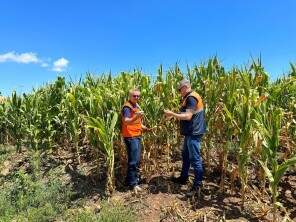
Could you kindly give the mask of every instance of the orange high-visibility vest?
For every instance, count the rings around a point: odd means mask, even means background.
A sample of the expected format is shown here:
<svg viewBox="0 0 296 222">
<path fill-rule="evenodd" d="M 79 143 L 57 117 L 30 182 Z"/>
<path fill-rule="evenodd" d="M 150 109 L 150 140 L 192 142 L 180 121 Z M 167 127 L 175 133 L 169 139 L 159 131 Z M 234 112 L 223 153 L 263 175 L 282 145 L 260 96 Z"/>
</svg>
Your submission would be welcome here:
<svg viewBox="0 0 296 222">
<path fill-rule="evenodd" d="M 198 102 L 196 106 L 195 111 L 198 111 L 196 112 L 203 110 L 204 107 L 203 102 L 201 96 L 197 93 L 193 91 L 194 92 L 189 93 L 183 100 L 181 106 L 184 107 L 186 106 L 186 102 L 188 97 L 191 96 L 195 98 Z"/>
<path fill-rule="evenodd" d="M 193 113 L 191 120 L 181 120 L 180 123 L 180 131 L 181 135 L 189 136 L 193 135 L 197 135 L 202 136 L 206 131 L 206 127 L 205 114 L 204 107 L 202 99 L 199 94 L 195 92 L 191 92 L 183 98 L 181 105 L 180 112 L 186 112 L 186 105 L 188 97 L 192 97 L 196 99 L 197 101 L 196 107 L 194 108 Z"/>
<path fill-rule="evenodd" d="M 123 116 L 121 111 L 122 118 L 121 125 L 121 133 L 124 138 L 129 137 L 134 137 L 141 136 L 142 132 L 142 119 L 141 117 L 135 120 L 134 122 L 127 124 L 123 121 Z M 140 111 L 141 110 L 137 107 L 139 106 L 133 107 L 132 105 L 128 100 L 123 106 L 122 111 L 124 107 L 127 107 L 131 109 L 131 117 L 132 119 L 136 112 Z"/>
</svg>

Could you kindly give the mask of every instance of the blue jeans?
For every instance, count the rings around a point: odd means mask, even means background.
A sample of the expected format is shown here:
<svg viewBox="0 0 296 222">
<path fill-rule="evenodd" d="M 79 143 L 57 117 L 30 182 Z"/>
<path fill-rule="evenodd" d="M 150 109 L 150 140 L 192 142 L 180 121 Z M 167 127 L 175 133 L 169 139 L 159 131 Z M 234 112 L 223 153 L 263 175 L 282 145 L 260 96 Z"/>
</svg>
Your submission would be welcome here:
<svg viewBox="0 0 296 222">
<path fill-rule="evenodd" d="M 137 137 L 133 138 L 124 138 L 124 141 L 126 145 L 128 157 L 128 164 L 127 169 L 126 184 L 129 186 L 134 186 L 138 184 L 139 178 L 139 168 L 141 153 L 141 139 L 140 137 Z"/>
<path fill-rule="evenodd" d="M 200 150 L 200 143 L 201 137 L 197 136 L 185 136 L 183 147 L 182 155 L 183 161 L 181 174 L 181 178 L 187 180 L 189 175 L 190 164 L 193 167 L 194 171 L 194 178 L 193 187 L 197 187 L 201 186 L 204 170 L 203 172 L 202 160 Z"/>
</svg>

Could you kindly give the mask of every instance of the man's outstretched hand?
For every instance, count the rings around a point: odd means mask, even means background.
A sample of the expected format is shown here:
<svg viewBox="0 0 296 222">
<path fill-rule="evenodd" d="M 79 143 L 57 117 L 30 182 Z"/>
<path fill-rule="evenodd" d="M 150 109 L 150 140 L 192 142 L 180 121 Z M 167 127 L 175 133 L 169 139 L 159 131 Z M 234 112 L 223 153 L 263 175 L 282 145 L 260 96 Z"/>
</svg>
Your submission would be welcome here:
<svg viewBox="0 0 296 222">
<path fill-rule="evenodd" d="M 169 110 L 164 110 L 164 114 L 166 118 L 167 120 L 168 118 L 168 120 L 172 118 L 174 114 L 175 113 Z"/>
</svg>

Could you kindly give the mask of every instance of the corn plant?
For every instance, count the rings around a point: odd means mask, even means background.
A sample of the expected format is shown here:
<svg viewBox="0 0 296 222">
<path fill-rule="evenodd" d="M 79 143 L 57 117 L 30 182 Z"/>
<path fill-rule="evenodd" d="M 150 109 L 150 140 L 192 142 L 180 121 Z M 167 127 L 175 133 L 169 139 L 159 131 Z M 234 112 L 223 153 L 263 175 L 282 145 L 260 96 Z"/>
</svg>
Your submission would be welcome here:
<svg viewBox="0 0 296 222">
<path fill-rule="evenodd" d="M 243 84 L 243 88 L 238 96 L 239 105 L 237 105 L 236 110 L 237 125 L 239 126 L 238 133 L 239 146 L 238 159 L 237 157 L 238 165 L 238 169 L 240 177 L 241 183 L 241 189 L 242 201 L 241 205 L 242 209 L 244 208 L 245 196 L 248 180 L 248 165 L 252 151 L 251 146 L 253 133 L 252 118 L 253 120 L 254 111 L 253 104 L 254 106 L 254 101 L 257 97 L 256 92 L 252 90 L 250 85 L 251 81 L 249 74 L 243 72 L 240 74 Z"/>
<path fill-rule="evenodd" d="M 118 118 L 118 114 L 116 112 L 112 112 L 107 114 L 107 118 L 105 119 L 101 117 L 96 117 L 84 116 L 84 119 L 86 123 L 86 127 L 94 130 L 94 133 L 92 135 L 96 137 L 96 138 L 99 143 L 99 147 L 96 148 L 100 149 L 105 155 L 105 156 L 107 163 L 107 188 L 110 193 L 112 193 L 114 189 L 114 182 L 113 184 L 114 176 L 114 157 L 113 140 L 116 134 L 115 130 L 115 126 L 117 122 Z"/>
<path fill-rule="evenodd" d="M 80 156 L 79 142 L 81 131 L 82 133 L 81 126 L 81 122 L 82 122 L 79 110 L 80 107 L 82 102 L 80 98 L 80 90 L 79 86 L 75 85 L 73 85 L 66 94 L 64 98 L 61 103 L 61 109 L 63 113 L 64 122 L 66 123 L 66 132 L 65 132 L 68 137 L 70 142 L 73 144 L 75 152 L 74 153 L 76 157 L 79 165 L 81 161 Z"/>
<path fill-rule="evenodd" d="M 256 121 L 257 125 L 261 130 L 261 131 L 264 136 L 264 140 L 263 144 L 266 156 L 267 156 L 266 160 L 264 161 L 259 160 L 260 163 L 265 172 L 266 175 L 269 181 L 269 189 L 272 195 L 273 215 L 273 221 L 276 221 L 276 212 L 278 207 L 282 205 L 277 201 L 278 193 L 278 186 L 280 181 L 284 174 L 290 166 L 296 164 L 296 156 L 286 160 L 279 164 L 278 150 L 280 139 L 280 134 L 283 111 L 279 108 L 273 108 L 266 116 L 266 118 L 263 118 L 261 122 Z"/>
<path fill-rule="evenodd" d="M 23 120 L 22 101 L 23 101 L 22 97 L 17 95 L 16 92 L 13 92 L 8 104 L 9 104 L 6 111 L 7 115 L 6 116 L 6 121 L 8 125 L 8 128 L 10 136 L 11 136 L 16 147 L 17 152 L 21 152 L 21 149 L 24 132 Z"/>
</svg>

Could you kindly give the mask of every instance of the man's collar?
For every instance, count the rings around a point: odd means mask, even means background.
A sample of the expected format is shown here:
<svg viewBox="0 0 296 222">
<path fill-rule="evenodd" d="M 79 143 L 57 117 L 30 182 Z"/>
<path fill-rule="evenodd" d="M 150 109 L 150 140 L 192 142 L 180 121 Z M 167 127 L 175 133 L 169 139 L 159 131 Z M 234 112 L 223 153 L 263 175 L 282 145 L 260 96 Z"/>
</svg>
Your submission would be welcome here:
<svg viewBox="0 0 296 222">
<path fill-rule="evenodd" d="M 138 106 L 137 105 L 137 103 L 135 103 L 135 104 L 130 101 L 132 100 L 128 100 L 129 103 L 134 107 Z"/>
<path fill-rule="evenodd" d="M 183 99 L 187 98 L 190 93 L 192 93 L 192 90 L 190 91 L 187 93 L 186 93 L 184 97 L 181 98 Z"/>
</svg>

